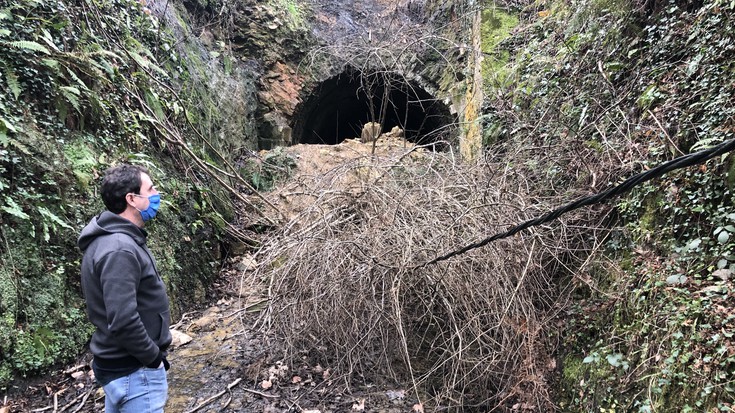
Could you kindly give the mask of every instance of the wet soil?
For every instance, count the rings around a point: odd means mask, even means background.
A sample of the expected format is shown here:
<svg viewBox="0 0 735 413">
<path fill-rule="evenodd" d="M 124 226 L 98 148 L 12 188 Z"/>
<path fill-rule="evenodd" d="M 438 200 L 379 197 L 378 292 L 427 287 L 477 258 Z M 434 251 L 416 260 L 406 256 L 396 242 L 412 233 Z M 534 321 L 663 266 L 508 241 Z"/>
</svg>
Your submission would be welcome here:
<svg viewBox="0 0 735 413">
<path fill-rule="evenodd" d="M 282 364 L 276 355 L 270 354 L 268 341 L 261 331 L 252 327 L 257 315 L 249 312 L 238 297 L 221 298 L 214 306 L 203 311 L 187 314 L 195 319 L 178 326 L 193 338 L 191 342 L 174 348 L 169 357 L 172 366 L 169 372 L 169 397 L 165 412 L 336 412 L 359 411 L 384 412 L 409 412 L 413 403 L 400 388 L 377 388 L 368 384 L 348 391 L 339 377 L 333 377 L 328 367 L 304 365 L 292 367 Z M 19 385 L 10 391 L 0 412 L 104 412 L 104 393 L 91 376 L 89 368 L 92 355 L 86 354 L 75 363 L 34 382 Z"/>
</svg>

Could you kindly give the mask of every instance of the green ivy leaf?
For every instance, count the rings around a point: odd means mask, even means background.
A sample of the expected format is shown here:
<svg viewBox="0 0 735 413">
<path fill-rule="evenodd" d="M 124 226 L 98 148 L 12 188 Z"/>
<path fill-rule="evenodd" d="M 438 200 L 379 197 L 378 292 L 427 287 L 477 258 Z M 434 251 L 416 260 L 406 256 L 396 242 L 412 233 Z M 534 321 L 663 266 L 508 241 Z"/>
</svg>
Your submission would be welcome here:
<svg viewBox="0 0 735 413">
<path fill-rule="evenodd" d="M 687 76 L 692 76 L 698 70 L 700 61 L 702 60 L 703 56 L 704 55 L 700 53 L 692 59 L 688 65 L 687 70 L 686 72 Z"/>
<path fill-rule="evenodd" d="M 687 277 L 685 275 L 681 274 L 675 274 L 668 277 L 667 276 L 666 283 L 670 285 L 683 284 L 687 281 Z"/>
<path fill-rule="evenodd" d="M 619 367 L 623 363 L 621 363 L 623 356 L 622 354 L 618 353 L 616 354 L 609 355 L 605 358 L 607 358 L 608 363 L 614 367 Z"/>
<path fill-rule="evenodd" d="M 45 29 L 42 30 L 43 35 L 41 37 L 42 40 L 54 50 L 56 51 L 60 51 L 53 41 L 53 39 L 50 33 Z"/>
<path fill-rule="evenodd" d="M 686 249 L 689 250 L 697 249 L 700 245 L 702 241 L 700 238 L 699 238 L 692 240 L 688 245 L 687 243 Z"/>
<path fill-rule="evenodd" d="M 722 244 L 727 243 L 730 237 L 730 233 L 727 231 L 722 230 L 724 231 L 720 232 L 717 238 L 718 242 Z"/>
</svg>

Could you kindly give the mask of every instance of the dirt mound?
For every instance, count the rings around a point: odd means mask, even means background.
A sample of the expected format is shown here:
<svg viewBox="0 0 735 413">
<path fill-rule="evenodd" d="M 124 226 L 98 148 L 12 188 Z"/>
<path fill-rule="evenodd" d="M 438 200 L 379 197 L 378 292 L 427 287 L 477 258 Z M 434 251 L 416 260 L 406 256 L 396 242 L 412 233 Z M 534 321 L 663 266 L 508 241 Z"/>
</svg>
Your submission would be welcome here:
<svg viewBox="0 0 735 413">
<path fill-rule="evenodd" d="M 288 220 L 292 220 L 307 208 L 313 206 L 316 196 L 330 190 L 345 190 L 357 193 L 361 191 L 371 178 L 376 179 L 381 172 L 375 165 L 390 163 L 391 159 L 397 162 L 406 157 L 417 159 L 426 155 L 427 149 L 416 146 L 393 133 L 388 133 L 380 136 L 374 143 L 363 143 L 358 139 L 348 139 L 337 145 L 299 144 L 286 148 L 286 152 L 296 160 L 297 167 L 287 181 L 279 184 L 267 197 L 275 205 Z"/>
</svg>

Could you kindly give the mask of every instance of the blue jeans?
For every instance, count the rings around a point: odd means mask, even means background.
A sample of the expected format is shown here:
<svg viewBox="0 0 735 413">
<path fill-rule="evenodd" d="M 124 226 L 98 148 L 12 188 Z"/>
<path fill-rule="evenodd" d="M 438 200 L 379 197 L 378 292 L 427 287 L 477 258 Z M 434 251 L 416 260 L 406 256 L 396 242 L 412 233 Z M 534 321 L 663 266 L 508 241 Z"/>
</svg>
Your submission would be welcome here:
<svg viewBox="0 0 735 413">
<path fill-rule="evenodd" d="M 105 394 L 105 413 L 162 413 L 167 399 L 168 388 L 166 370 L 162 367 L 156 369 L 144 367 L 126 376 L 114 380 L 103 387 Z"/>
</svg>

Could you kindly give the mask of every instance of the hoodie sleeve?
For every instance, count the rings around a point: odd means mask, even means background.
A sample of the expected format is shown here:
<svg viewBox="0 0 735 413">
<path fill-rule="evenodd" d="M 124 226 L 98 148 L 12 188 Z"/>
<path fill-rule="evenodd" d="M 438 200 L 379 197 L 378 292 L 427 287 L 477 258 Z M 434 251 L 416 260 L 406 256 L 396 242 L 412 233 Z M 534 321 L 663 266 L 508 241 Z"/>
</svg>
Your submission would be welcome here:
<svg viewBox="0 0 735 413">
<path fill-rule="evenodd" d="M 98 264 L 101 286 L 104 299 L 108 328 L 110 333 L 118 342 L 124 348 L 144 365 L 150 364 L 156 360 L 159 354 L 159 348 L 149 336 L 138 312 L 136 292 L 141 279 L 141 266 L 137 259 L 135 254 L 129 251 L 119 250 L 107 254 Z"/>
</svg>

